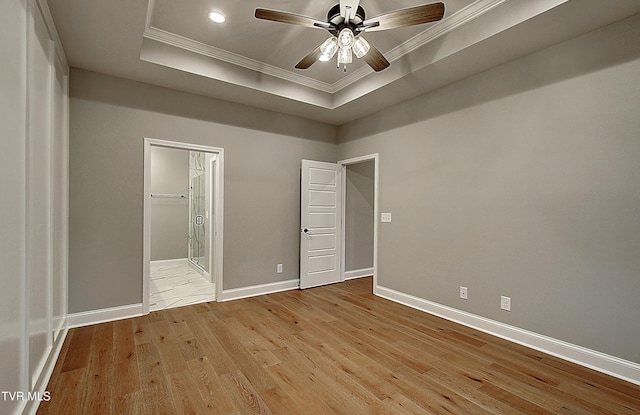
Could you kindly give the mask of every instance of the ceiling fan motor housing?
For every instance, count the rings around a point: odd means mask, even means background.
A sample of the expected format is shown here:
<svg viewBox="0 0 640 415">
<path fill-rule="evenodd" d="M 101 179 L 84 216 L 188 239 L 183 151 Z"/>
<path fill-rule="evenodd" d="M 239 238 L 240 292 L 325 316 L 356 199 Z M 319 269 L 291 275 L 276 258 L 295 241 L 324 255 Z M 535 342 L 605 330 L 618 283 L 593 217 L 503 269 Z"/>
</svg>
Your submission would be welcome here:
<svg viewBox="0 0 640 415">
<path fill-rule="evenodd" d="M 335 4 L 329 11 L 327 15 L 327 22 L 331 24 L 329 31 L 331 33 L 335 36 L 337 36 L 341 30 L 347 27 L 350 28 L 354 35 L 358 35 L 360 31 L 356 29 L 365 19 L 365 11 L 363 7 L 359 5 L 354 16 L 351 17 L 350 21 L 346 23 L 340 13 L 340 4 Z"/>
</svg>

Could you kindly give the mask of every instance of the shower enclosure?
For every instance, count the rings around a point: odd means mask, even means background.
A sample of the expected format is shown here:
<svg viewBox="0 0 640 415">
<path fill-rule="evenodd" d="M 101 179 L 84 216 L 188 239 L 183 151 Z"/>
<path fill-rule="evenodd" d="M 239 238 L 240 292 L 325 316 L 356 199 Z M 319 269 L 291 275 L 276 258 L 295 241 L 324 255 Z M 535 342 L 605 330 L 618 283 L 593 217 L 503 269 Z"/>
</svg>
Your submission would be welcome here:
<svg viewBox="0 0 640 415">
<path fill-rule="evenodd" d="M 189 172 L 190 186 L 189 201 L 190 207 L 189 212 L 189 262 L 205 273 L 209 273 L 208 266 L 208 257 L 206 223 L 208 219 L 208 213 L 207 202 L 209 198 L 208 191 L 208 184 L 206 163 L 208 154 L 201 152 L 190 151 L 189 158 Z"/>
</svg>

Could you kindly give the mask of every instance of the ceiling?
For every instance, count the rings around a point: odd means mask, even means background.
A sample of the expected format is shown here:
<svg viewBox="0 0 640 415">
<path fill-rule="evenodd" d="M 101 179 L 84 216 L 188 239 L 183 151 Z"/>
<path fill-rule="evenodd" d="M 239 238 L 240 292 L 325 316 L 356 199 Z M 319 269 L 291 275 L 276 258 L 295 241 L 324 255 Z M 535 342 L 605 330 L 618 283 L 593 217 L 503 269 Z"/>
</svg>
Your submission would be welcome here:
<svg viewBox="0 0 640 415">
<path fill-rule="evenodd" d="M 392 64 L 382 72 L 375 72 L 357 58 L 348 67 L 348 71 L 336 70 L 335 61 L 317 63 L 307 70 L 294 69 L 295 64 L 329 36 L 325 30 L 259 20 L 253 17 L 255 8 L 260 7 L 290 12 L 324 20 L 328 10 L 337 0 L 294 1 L 284 0 L 47 0 L 70 66 L 280 112 L 337 125 L 343 124 L 498 65 L 617 21 L 640 12 L 640 0 L 445 0 L 446 11 L 443 21 L 412 27 L 365 33 L 367 40 L 381 51 Z M 368 19 L 393 10 L 424 4 L 421 0 L 360 0 Z M 222 24 L 214 24 L 207 18 L 211 10 L 221 11 L 228 19 Z"/>
</svg>

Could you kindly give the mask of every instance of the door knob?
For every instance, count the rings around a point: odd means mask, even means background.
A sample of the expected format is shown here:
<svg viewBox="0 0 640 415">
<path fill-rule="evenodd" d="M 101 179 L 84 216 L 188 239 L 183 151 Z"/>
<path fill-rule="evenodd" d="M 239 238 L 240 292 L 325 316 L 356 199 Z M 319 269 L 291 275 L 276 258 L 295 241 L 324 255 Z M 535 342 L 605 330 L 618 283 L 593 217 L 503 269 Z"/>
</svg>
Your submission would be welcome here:
<svg viewBox="0 0 640 415">
<path fill-rule="evenodd" d="M 307 228 L 305 228 L 304 227 L 303 232 L 309 234 L 310 232 L 311 231 Z"/>
</svg>

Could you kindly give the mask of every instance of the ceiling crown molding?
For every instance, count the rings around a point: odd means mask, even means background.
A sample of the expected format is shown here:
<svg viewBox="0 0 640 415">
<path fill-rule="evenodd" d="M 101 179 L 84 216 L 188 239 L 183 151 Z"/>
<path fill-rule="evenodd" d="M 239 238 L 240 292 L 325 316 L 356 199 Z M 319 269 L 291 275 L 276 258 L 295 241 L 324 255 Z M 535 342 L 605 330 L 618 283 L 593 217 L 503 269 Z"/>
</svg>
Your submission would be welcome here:
<svg viewBox="0 0 640 415">
<path fill-rule="evenodd" d="M 489 11 L 509 1 L 510 0 L 478 0 L 454 14 L 432 25 L 427 29 L 385 53 L 385 55 L 389 62 L 395 61 L 443 35 L 450 32 L 463 25 L 479 17 Z M 363 66 L 339 80 L 332 85 L 332 94 L 360 80 L 373 71 L 367 66 Z"/>
<path fill-rule="evenodd" d="M 147 26 L 143 34 L 144 38 L 156 41 L 218 60 L 288 81 L 313 89 L 328 93 L 332 93 L 332 87 L 329 83 L 324 82 L 280 68 L 221 49 L 151 26 Z"/>
</svg>

